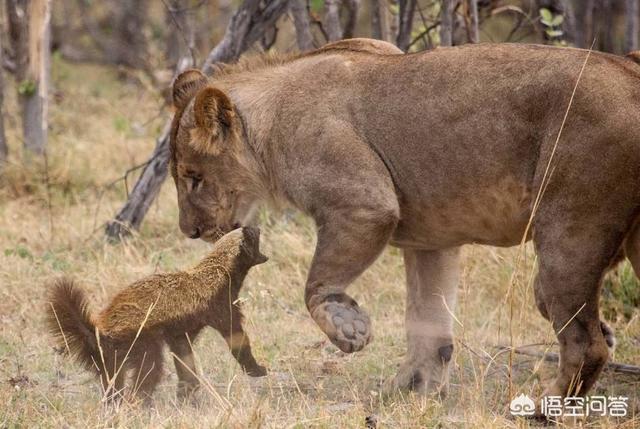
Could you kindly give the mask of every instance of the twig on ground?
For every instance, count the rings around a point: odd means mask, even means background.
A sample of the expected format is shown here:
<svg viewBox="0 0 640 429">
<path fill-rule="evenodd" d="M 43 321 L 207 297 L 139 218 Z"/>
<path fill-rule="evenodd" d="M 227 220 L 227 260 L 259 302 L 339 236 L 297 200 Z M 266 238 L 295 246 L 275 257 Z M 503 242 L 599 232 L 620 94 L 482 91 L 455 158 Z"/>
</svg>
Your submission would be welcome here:
<svg viewBox="0 0 640 429">
<path fill-rule="evenodd" d="M 508 351 L 512 351 L 516 354 L 541 358 L 548 362 L 559 362 L 559 354 L 551 352 L 540 352 L 525 349 L 530 346 L 515 347 L 501 346 L 492 346 L 499 350 L 507 352 Z M 640 366 L 638 366 L 613 362 L 610 362 L 605 365 L 604 369 L 608 371 L 640 376 Z"/>
</svg>

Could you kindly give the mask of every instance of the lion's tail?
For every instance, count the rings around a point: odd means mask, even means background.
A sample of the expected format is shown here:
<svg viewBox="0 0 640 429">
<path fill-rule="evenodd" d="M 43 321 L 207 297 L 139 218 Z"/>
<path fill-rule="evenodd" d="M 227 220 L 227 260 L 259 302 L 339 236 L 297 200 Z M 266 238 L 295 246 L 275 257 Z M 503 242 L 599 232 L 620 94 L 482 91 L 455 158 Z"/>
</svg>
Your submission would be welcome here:
<svg viewBox="0 0 640 429">
<path fill-rule="evenodd" d="M 56 281 L 50 293 L 49 307 L 46 313 L 46 319 L 49 329 L 56 339 L 59 347 L 63 348 L 74 357 L 80 363 L 90 370 L 98 370 L 101 360 L 95 326 L 84 291 L 77 287 L 71 279 L 61 278 Z M 105 343 L 100 345 L 104 347 Z"/>
</svg>

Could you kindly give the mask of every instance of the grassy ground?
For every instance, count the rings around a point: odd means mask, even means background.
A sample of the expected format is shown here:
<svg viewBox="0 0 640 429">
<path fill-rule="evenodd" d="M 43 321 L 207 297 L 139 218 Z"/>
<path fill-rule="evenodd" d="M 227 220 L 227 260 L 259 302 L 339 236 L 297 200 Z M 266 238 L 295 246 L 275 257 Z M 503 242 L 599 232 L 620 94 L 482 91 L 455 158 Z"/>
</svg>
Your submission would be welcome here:
<svg viewBox="0 0 640 429">
<path fill-rule="evenodd" d="M 257 358 L 273 371 L 267 378 L 256 380 L 243 376 L 215 331 L 204 334 L 194 346 L 206 386 L 192 405 L 180 405 L 174 399 L 175 371 L 171 365 L 150 409 L 126 404 L 115 410 L 101 404 L 101 391 L 93 377 L 55 351 L 43 325 L 48 280 L 65 273 L 80 279 L 98 307 L 122 286 L 152 272 L 179 269 L 195 263 L 206 252 L 207 244 L 187 240 L 178 230 L 174 186 L 168 182 L 139 234 L 117 246 L 104 241 L 101 225 L 117 210 L 125 197 L 124 182 L 104 186 L 146 159 L 163 120 L 159 115 L 160 95 L 133 75 L 122 81 L 114 70 L 88 66 L 73 66 L 55 61 L 55 89 L 48 168 L 33 160 L 26 168 L 20 155 L 15 115 L 8 118 L 13 157 L 0 184 L 0 427 L 364 427 L 367 416 L 374 416 L 380 427 L 528 427 L 530 422 L 510 418 L 508 407 L 513 394 L 539 394 L 543 384 L 553 376 L 556 367 L 537 358 L 515 355 L 509 366 L 509 353 L 500 353 L 495 346 L 536 344 L 554 341 L 551 328 L 535 310 L 531 282 L 535 261 L 529 247 L 521 264 L 517 264 L 518 249 L 498 249 L 476 246 L 466 246 L 456 326 L 456 341 L 450 395 L 443 401 L 411 395 L 383 399 L 379 392 L 382 381 L 393 375 L 405 352 L 403 321 L 404 275 L 400 253 L 392 248 L 351 288 L 352 295 L 371 313 L 376 339 L 362 352 L 347 356 L 330 344 L 309 317 L 303 303 L 303 286 L 314 243 L 313 225 L 305 218 L 262 212 L 264 251 L 272 260 L 252 270 L 243 293 L 247 324 Z M 640 314 L 636 301 L 640 287 L 627 268 L 608 279 L 606 314 L 617 331 L 618 343 L 615 361 L 640 365 Z M 640 379 L 609 372 L 602 375 L 596 393 L 630 396 L 628 419 L 587 419 L 585 427 L 640 427 Z"/>
</svg>

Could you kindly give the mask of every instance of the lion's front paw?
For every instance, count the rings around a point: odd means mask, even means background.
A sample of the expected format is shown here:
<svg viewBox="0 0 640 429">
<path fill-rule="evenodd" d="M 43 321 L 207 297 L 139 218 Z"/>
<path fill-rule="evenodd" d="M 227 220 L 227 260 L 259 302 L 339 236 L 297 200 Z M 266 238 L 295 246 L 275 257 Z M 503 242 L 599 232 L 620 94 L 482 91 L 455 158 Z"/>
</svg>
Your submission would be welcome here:
<svg viewBox="0 0 640 429">
<path fill-rule="evenodd" d="M 363 349 L 365 345 L 369 343 L 372 337 L 370 317 L 357 304 L 354 300 L 345 295 L 334 295 L 329 297 L 312 311 L 312 317 L 333 343 L 341 350 L 346 353 L 351 353 Z"/>
</svg>

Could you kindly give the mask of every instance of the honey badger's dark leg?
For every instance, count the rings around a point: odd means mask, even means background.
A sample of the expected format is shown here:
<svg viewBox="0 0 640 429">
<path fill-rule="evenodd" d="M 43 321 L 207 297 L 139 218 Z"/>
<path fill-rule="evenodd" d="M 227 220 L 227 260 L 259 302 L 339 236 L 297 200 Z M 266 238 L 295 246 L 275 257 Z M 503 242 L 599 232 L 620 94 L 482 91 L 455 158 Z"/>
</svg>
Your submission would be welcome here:
<svg viewBox="0 0 640 429">
<path fill-rule="evenodd" d="M 116 347 L 103 346 L 103 358 L 104 362 L 96 362 L 94 363 L 99 369 L 100 378 L 104 393 L 108 401 L 116 401 L 122 398 L 124 383 L 126 378 L 127 368 L 124 364 L 121 368 L 122 360 L 127 350 L 121 351 Z"/>
<path fill-rule="evenodd" d="M 210 325 L 219 331 L 227 343 L 232 354 L 245 372 L 249 375 L 254 377 L 258 377 L 266 375 L 266 369 L 257 363 L 252 353 L 250 341 L 242 326 L 242 321 L 243 317 L 241 312 L 237 305 L 231 304 L 231 320 L 221 322 L 217 321 L 212 322 Z"/>
<path fill-rule="evenodd" d="M 133 391 L 138 397 L 146 402 L 150 400 L 153 393 L 162 376 L 162 367 L 163 363 L 162 352 L 162 344 L 160 340 L 155 338 L 150 339 L 139 340 L 139 345 L 136 346 L 136 351 L 132 356 L 130 364 L 132 370 L 132 385 Z"/>
<path fill-rule="evenodd" d="M 193 352 L 190 341 L 194 340 L 197 333 L 190 333 L 188 337 L 186 333 L 168 338 L 166 340 L 171 352 L 175 355 L 173 359 L 178 378 L 177 398 L 181 399 L 186 398 L 199 388 L 200 384 L 199 380 L 197 376 L 196 367 Z"/>
</svg>

